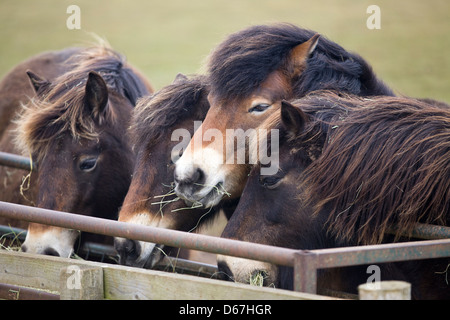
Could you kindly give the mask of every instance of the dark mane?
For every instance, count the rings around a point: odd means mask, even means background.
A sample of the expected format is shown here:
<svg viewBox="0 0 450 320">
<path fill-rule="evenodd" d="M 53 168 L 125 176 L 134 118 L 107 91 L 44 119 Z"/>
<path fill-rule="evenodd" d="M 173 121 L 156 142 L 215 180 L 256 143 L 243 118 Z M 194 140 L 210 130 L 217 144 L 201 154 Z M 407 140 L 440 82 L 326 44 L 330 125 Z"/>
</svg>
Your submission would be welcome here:
<svg viewBox="0 0 450 320">
<path fill-rule="evenodd" d="M 231 35 L 214 50 L 209 59 L 208 68 L 212 93 L 223 99 L 241 98 L 253 92 L 266 79 L 269 74 L 283 66 L 286 58 L 291 49 L 311 38 L 316 33 L 290 24 L 277 24 L 275 25 L 260 25 L 251 27 Z M 370 66 L 358 55 L 350 53 L 337 44 L 321 36 L 317 47 L 308 61 L 308 65 L 300 77 L 293 83 L 295 97 L 300 97 L 314 90 L 324 89 L 337 90 L 358 95 L 393 95 L 392 91 L 377 79 Z"/>
<path fill-rule="evenodd" d="M 207 98 L 209 87 L 204 76 L 199 75 L 180 82 L 176 82 L 163 88 L 151 96 L 147 96 L 140 99 L 134 111 L 131 132 L 132 130 L 133 140 L 135 145 L 156 144 L 161 138 L 171 134 L 168 130 L 172 129 L 174 125 L 189 118 L 198 119 L 203 119 L 209 109 L 209 105 Z"/>
<path fill-rule="evenodd" d="M 324 212 L 328 215 L 329 230 L 339 238 L 353 241 L 357 243 L 370 244 L 381 242 L 388 228 L 398 227 L 398 234 L 410 231 L 416 222 L 449 225 L 450 196 L 450 109 L 436 107 L 417 100 L 393 97 L 375 97 L 371 99 L 327 93 L 315 93 L 293 103 L 311 115 L 312 122 L 306 129 L 305 135 L 315 136 L 322 135 L 323 149 L 318 159 L 308 167 L 299 185 L 306 190 L 305 202 L 315 206 L 315 213 Z"/>
<path fill-rule="evenodd" d="M 86 112 L 84 105 L 85 87 L 89 72 L 94 71 L 101 75 L 109 89 L 125 97 L 134 105 L 139 97 L 149 93 L 145 85 L 127 65 L 123 56 L 112 49 L 102 46 L 80 50 L 79 54 L 72 56 L 67 62 L 69 71 L 60 76 L 40 92 L 40 97 L 33 99 L 27 104 L 17 121 L 18 127 L 17 143 L 25 150 L 45 155 L 45 147 L 46 143 L 68 130 L 74 138 L 85 138 L 92 139 L 97 136 L 93 117 Z M 100 119 L 100 123 L 112 123 L 118 115 L 116 110 L 112 110 L 112 104 L 109 104 L 104 119 Z"/>
</svg>

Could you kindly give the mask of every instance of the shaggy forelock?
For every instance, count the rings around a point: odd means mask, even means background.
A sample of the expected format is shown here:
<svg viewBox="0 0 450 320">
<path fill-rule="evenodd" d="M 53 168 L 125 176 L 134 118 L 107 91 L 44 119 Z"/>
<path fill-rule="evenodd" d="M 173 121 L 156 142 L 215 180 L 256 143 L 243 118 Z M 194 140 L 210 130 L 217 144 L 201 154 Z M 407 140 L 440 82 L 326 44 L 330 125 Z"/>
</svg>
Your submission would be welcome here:
<svg viewBox="0 0 450 320">
<path fill-rule="evenodd" d="M 271 73 L 277 70 L 283 71 L 287 66 L 289 54 L 294 47 L 308 40 L 316 33 L 310 30 L 303 29 L 291 24 L 276 24 L 274 25 L 261 25 L 253 26 L 230 35 L 214 49 L 209 58 L 207 67 L 211 86 L 211 92 L 218 100 L 227 101 L 239 100 L 252 94 L 267 78 Z M 311 91 L 324 89 L 337 90 L 359 95 L 393 95 L 392 91 L 377 78 L 366 61 L 358 55 L 348 52 L 343 48 L 325 37 L 321 36 L 316 47 L 307 62 L 307 66 L 300 76 L 292 78 L 293 97 L 301 97 Z"/>
<path fill-rule="evenodd" d="M 209 58 L 208 69 L 210 80 L 212 93 L 216 95 L 221 99 L 238 98 L 255 90 L 267 77 L 272 72 L 279 68 L 289 52 L 295 46 L 306 41 L 314 35 L 314 32 L 302 29 L 290 24 L 278 24 L 276 25 L 260 25 L 251 27 L 230 35 L 212 53 Z"/>
<path fill-rule="evenodd" d="M 133 139 L 133 144 L 138 148 L 144 145 L 150 146 L 157 143 L 161 138 L 171 134 L 168 130 L 181 121 L 189 118 L 200 119 L 204 118 L 209 108 L 207 97 L 209 86 L 204 76 L 199 75 L 164 87 L 153 95 L 140 99 L 133 113 L 133 118 L 131 132 Z"/>
<path fill-rule="evenodd" d="M 21 114 L 17 119 L 16 143 L 24 154 L 36 153 L 39 159 L 46 153 L 49 142 L 67 132 L 75 139 L 85 138 L 90 139 L 96 138 L 98 134 L 95 130 L 96 126 L 93 115 L 86 113 L 84 97 L 89 72 L 94 71 L 100 74 L 105 81 L 109 89 L 115 91 L 124 96 L 133 104 L 141 96 L 148 93 L 144 84 L 125 63 L 125 58 L 111 48 L 103 46 L 99 46 L 81 50 L 66 61 L 69 70 L 58 77 L 41 92 L 38 97 L 33 98 L 23 106 Z M 110 104 L 102 118 L 99 123 L 112 123 L 117 115 Z"/>
</svg>

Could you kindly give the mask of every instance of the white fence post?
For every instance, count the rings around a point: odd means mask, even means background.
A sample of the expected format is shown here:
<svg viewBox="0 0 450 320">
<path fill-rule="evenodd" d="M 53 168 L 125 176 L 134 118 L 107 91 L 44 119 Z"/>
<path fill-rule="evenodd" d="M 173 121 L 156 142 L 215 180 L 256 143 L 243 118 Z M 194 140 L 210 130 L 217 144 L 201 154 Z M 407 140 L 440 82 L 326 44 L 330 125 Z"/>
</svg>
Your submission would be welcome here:
<svg viewBox="0 0 450 320">
<path fill-rule="evenodd" d="M 411 300 L 411 284 L 407 282 L 401 281 L 379 281 L 381 282 L 368 283 L 362 284 L 358 286 L 359 296 L 360 300 Z"/>
</svg>

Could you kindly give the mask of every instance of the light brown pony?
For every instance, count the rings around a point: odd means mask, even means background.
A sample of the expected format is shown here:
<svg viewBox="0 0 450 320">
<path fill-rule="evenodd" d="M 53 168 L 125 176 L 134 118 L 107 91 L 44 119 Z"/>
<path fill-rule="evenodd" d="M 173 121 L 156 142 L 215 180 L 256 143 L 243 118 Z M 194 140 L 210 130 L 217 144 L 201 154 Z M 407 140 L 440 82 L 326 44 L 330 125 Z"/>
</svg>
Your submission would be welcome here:
<svg viewBox="0 0 450 320">
<path fill-rule="evenodd" d="M 211 90 L 208 97 L 211 107 L 202 125 L 196 133 L 186 151 L 177 163 L 174 176 L 177 194 L 188 201 L 202 203 L 206 208 L 216 205 L 224 198 L 238 198 L 245 184 L 250 167 L 246 161 L 243 165 L 236 160 L 239 142 L 235 135 L 239 129 L 244 139 L 248 139 L 248 129 L 257 128 L 262 122 L 279 108 L 276 102 L 281 100 L 301 97 L 309 92 L 320 89 L 333 89 L 363 96 L 374 95 L 393 95 L 392 91 L 383 84 L 374 74 L 371 68 L 360 56 L 347 52 L 343 48 L 311 31 L 302 29 L 290 24 L 254 26 L 231 35 L 213 51 L 209 59 L 208 73 Z"/>
<path fill-rule="evenodd" d="M 3 79 L 5 91 L 9 83 L 18 83 L 18 90 L 1 94 L 11 95 L 10 102 L 3 109 L 10 118 L 5 122 L 0 150 L 30 157 L 35 165 L 29 173 L 2 167 L 2 200 L 36 206 L 44 208 L 112 219 L 116 219 L 118 210 L 128 189 L 134 158 L 126 132 L 136 100 L 152 91 L 148 82 L 126 63 L 123 56 L 104 46 L 84 49 L 68 49 L 43 55 L 33 58 L 17 67 Z M 67 257 L 71 255 L 79 231 L 71 230 L 30 223 L 22 251 Z M 34 71 L 23 71 L 32 67 Z"/>
<path fill-rule="evenodd" d="M 134 111 L 131 132 L 134 148 L 137 155 L 136 162 L 130 187 L 119 215 L 119 221 L 149 226 L 166 228 L 187 231 L 192 231 L 215 216 L 216 210 L 200 208 L 194 203 L 186 203 L 175 195 L 173 191 L 173 176 L 174 164 L 190 140 L 195 128 L 194 122 L 203 120 L 209 108 L 207 97 L 209 86 L 204 76 L 194 76 L 189 78 L 179 75 L 173 83 L 163 88 L 151 96 L 140 99 Z M 121 264 L 139 267 L 152 268 L 163 256 L 163 245 L 120 238 L 115 238 L 115 247 L 119 255 Z M 164 253 L 169 253 L 169 248 L 164 248 Z"/>
<path fill-rule="evenodd" d="M 301 99 L 282 103 L 281 112 L 274 115 L 262 125 L 280 130 L 278 173 L 271 175 L 261 175 L 259 164 L 253 168 L 238 206 L 221 236 L 235 239 L 297 249 L 313 249 L 393 242 L 400 240 L 402 234 L 408 234 L 417 222 L 450 226 L 450 110 L 447 105 L 432 102 L 434 106 L 411 98 L 379 97 L 367 99 L 328 92 L 318 92 Z M 445 280 L 450 258 L 381 265 L 381 280 L 397 279 L 412 282 L 412 297 L 419 299 L 450 299 L 450 287 Z M 247 283 L 254 274 L 264 273 L 266 285 L 274 284 L 278 287 L 292 288 L 292 270 L 265 263 L 229 257 L 219 257 L 219 269 L 237 281 Z M 366 266 L 335 271 L 319 273 L 318 290 L 326 288 L 356 292 L 356 286 L 367 281 Z M 391 236 L 386 230 L 395 228 L 397 235 Z M 279 141 L 270 141 L 274 153 L 274 143 Z"/>
</svg>

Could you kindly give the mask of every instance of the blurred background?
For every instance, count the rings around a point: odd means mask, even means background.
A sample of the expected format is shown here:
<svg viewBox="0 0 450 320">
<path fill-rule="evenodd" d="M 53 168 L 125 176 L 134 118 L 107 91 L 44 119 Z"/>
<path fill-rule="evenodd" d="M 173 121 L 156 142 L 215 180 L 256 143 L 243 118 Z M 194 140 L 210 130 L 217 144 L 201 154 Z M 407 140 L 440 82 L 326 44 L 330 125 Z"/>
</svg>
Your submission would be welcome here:
<svg viewBox="0 0 450 320">
<path fill-rule="evenodd" d="M 93 42 L 92 32 L 104 38 L 118 51 L 126 55 L 128 61 L 140 69 L 157 89 L 171 83 L 178 72 L 189 74 L 203 72 L 205 59 L 213 48 L 229 34 L 251 25 L 279 22 L 289 22 L 318 32 L 341 45 L 347 50 L 359 53 L 371 64 L 378 75 L 399 94 L 417 97 L 429 97 L 450 103 L 450 0 L 369 0 L 326 0 L 322 1 L 280 0 L 164 0 L 138 0 L 132 1 L 112 0 L 84 1 L 70 0 L 0 0 L 0 77 L 4 76 L 12 67 L 28 57 L 43 51 L 60 49 L 71 46 L 87 45 Z M 377 4 L 381 10 L 381 30 L 369 30 L 365 24 L 370 15 L 365 11 L 370 4 Z M 81 8 L 81 30 L 69 30 L 65 22 L 71 14 L 66 13 L 67 7 L 74 4 Z"/>
</svg>

